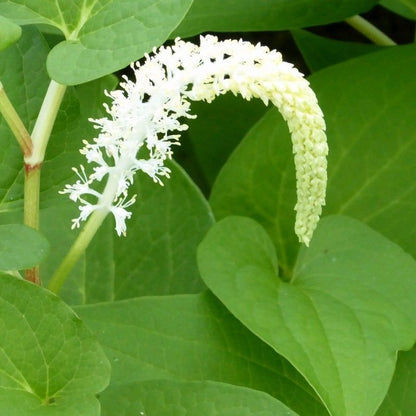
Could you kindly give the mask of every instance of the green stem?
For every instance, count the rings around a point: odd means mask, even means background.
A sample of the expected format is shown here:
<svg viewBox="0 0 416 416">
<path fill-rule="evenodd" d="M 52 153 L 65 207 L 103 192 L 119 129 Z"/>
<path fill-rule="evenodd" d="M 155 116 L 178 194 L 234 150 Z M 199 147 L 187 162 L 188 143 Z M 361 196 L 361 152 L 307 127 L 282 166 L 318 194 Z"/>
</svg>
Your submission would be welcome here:
<svg viewBox="0 0 416 416">
<path fill-rule="evenodd" d="M 52 80 L 50 83 L 32 133 L 33 151 L 31 155 L 25 158 L 26 165 L 33 166 L 40 164 L 43 162 L 46 149 L 54 123 L 62 101 L 66 88 L 66 86 L 59 84 Z"/>
<path fill-rule="evenodd" d="M 392 46 L 397 44 L 393 40 L 372 24 L 361 16 L 357 15 L 346 19 L 345 21 L 351 26 L 370 40 L 376 45 L 385 46 Z"/>
<path fill-rule="evenodd" d="M 114 172 L 109 177 L 102 194 L 97 203 L 97 205 L 104 208 L 98 209 L 93 212 L 89 218 L 83 229 L 75 241 L 64 259 L 52 277 L 47 288 L 53 292 L 58 293 L 68 276 L 70 272 L 86 249 L 97 231 L 110 211 L 107 207 L 110 207 L 114 201 L 114 198 L 116 194 L 120 177 L 123 173 L 125 169 L 121 168 L 118 172 Z M 119 163 L 123 166 L 123 158 Z"/>
<path fill-rule="evenodd" d="M 23 123 L 7 95 L 2 83 L 0 81 L 0 111 L 10 128 L 17 140 L 22 150 L 24 157 L 28 157 L 31 155 L 33 146 L 31 138 Z"/>
<path fill-rule="evenodd" d="M 24 195 L 24 224 L 35 229 L 39 229 L 39 204 L 40 182 L 41 164 L 32 166 L 25 164 L 25 172 Z"/>
<path fill-rule="evenodd" d="M 48 284 L 48 289 L 57 294 L 64 283 L 70 272 L 86 249 L 97 231 L 108 214 L 108 210 L 101 209 L 93 212 L 82 230 L 75 241 L 64 259 L 52 277 Z"/>
<path fill-rule="evenodd" d="M 66 89 L 66 87 L 51 80 L 32 133 L 32 151 L 24 156 L 25 166 L 24 205 L 24 224 L 25 224 L 35 229 L 39 229 L 39 205 L 40 183 L 41 167 L 43 162 L 46 149 L 55 120 Z M 25 279 L 33 282 L 39 285 L 41 284 L 39 268 L 35 267 L 25 271 Z"/>
<path fill-rule="evenodd" d="M 39 205 L 40 181 L 41 165 L 30 166 L 25 164 L 24 200 L 24 224 L 35 229 L 39 229 Z M 25 279 L 39 285 L 41 284 L 39 269 L 39 267 L 34 267 L 25 271 Z"/>
</svg>

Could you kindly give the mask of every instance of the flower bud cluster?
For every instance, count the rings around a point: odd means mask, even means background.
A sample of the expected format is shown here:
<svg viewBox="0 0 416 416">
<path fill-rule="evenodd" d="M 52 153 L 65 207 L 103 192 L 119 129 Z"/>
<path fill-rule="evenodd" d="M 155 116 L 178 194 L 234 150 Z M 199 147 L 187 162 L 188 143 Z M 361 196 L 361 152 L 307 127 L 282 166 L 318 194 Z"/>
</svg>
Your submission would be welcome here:
<svg viewBox="0 0 416 416">
<path fill-rule="evenodd" d="M 230 92 L 246 99 L 259 98 L 267 105 L 269 101 L 276 106 L 287 123 L 292 137 L 296 171 L 298 201 L 295 208 L 297 212 L 295 231 L 303 243 L 308 244 L 319 219 L 325 201 L 327 157 L 328 150 L 323 115 L 314 93 L 301 73 L 289 63 L 283 61 L 280 53 L 263 46 L 239 40 L 218 41 L 214 36 L 200 37 L 200 46 L 177 39 L 172 47 L 162 47 L 146 58 L 144 64 L 132 63 L 135 79 L 131 81 L 125 77 L 118 90 L 107 93 L 112 101 L 110 106 L 105 106 L 109 117 L 91 120 L 99 131 L 98 136 L 81 150 L 88 162 L 94 165 L 92 174 L 87 176 L 83 167 L 78 172 L 79 179 L 74 185 L 67 185 L 63 193 L 68 193 L 72 200 L 80 202 L 80 216 L 73 221 L 73 227 L 77 227 L 95 210 L 103 209 L 113 213 L 116 221 L 116 230 L 119 235 L 126 232 L 125 220 L 132 214 L 125 209 L 135 202 L 135 196 L 128 198 L 128 188 L 132 183 L 135 172 L 142 171 L 162 185 L 162 177 L 169 177 L 170 172 L 164 162 L 172 157 L 172 146 L 178 144 L 179 132 L 187 129 L 186 119 L 195 117 L 190 113 L 190 102 L 201 100 L 211 102 L 215 97 Z M 95 184 L 101 181 L 106 177 L 106 184 L 102 191 L 97 191 Z"/>
</svg>

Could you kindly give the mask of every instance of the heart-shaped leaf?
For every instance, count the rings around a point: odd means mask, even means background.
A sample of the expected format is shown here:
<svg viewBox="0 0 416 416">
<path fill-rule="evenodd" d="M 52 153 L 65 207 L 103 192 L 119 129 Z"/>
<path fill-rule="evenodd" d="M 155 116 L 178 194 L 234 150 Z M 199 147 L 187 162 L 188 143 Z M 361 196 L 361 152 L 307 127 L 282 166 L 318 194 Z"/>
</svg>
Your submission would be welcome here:
<svg viewBox="0 0 416 416">
<path fill-rule="evenodd" d="M 211 380 L 249 387 L 272 395 L 303 416 L 328 416 L 325 408 L 307 383 L 289 363 L 251 333 L 242 325 L 208 292 L 197 295 L 183 295 L 156 297 L 145 297 L 115 302 L 81 306 L 76 308 L 77 312 L 97 336 L 112 364 L 112 371 L 111 389 L 128 384 L 151 379 L 196 380 Z"/>
<path fill-rule="evenodd" d="M 329 2 L 325 0 L 263 0 L 257 3 L 250 0 L 240 0 L 237 6 L 234 0 L 194 0 L 191 8 L 183 21 L 175 32 L 174 36 L 186 37 L 207 31 L 220 31 L 231 32 L 283 30 L 292 29 L 335 22 L 366 11 L 376 4 L 378 0 L 333 0 Z"/>
<path fill-rule="evenodd" d="M 43 235 L 33 229 L 20 224 L 12 224 L 8 225 L 0 225 L 0 270 L 18 270 L 28 268 L 39 264 L 45 257 L 49 250 L 49 243 Z"/>
<path fill-rule="evenodd" d="M 29 24 L 38 23 L 52 25 L 60 29 L 67 39 L 54 47 L 48 58 L 48 71 L 53 79 L 63 84 L 70 85 L 79 84 L 109 74 L 126 66 L 165 41 L 184 16 L 193 0 L 141 0 L 107 0 L 103 1 L 93 0 L 84 1 L 78 0 L 0 0 L 0 14 L 20 24 Z"/>
<path fill-rule="evenodd" d="M 102 416 L 112 416 L 116 414 L 119 416 L 140 415 L 175 416 L 225 416 L 298 416 L 294 412 L 277 400 L 262 392 L 232 385 L 210 381 L 198 382 L 190 382 L 163 380 L 155 380 L 122 385 L 108 390 L 99 398 L 102 405 Z"/>
<path fill-rule="evenodd" d="M 275 248 L 263 228 L 252 219 L 241 217 L 228 217 L 215 225 L 208 233 L 198 249 L 198 262 L 203 279 L 213 292 L 242 323 L 286 358 L 305 376 L 326 404 L 333 416 L 372 416 L 385 396 L 394 371 L 397 350 L 409 349 L 416 339 L 416 262 L 397 246 L 358 221 L 343 217 L 328 217 L 321 221 L 309 248 L 301 251 L 290 284 L 279 280 Z"/>
<path fill-rule="evenodd" d="M 11 21 L 0 15 L 0 51 L 6 48 L 17 41 L 21 35 L 21 28 L 16 24 Z"/>
<path fill-rule="evenodd" d="M 99 405 L 94 395 L 104 389 L 108 383 L 110 371 L 109 363 L 100 346 L 91 333 L 69 307 L 53 294 L 30 283 L 7 275 L 0 275 L 0 343 L 1 347 L 0 358 L 0 414 L 13 416 L 28 415 L 99 416 Z"/>
</svg>

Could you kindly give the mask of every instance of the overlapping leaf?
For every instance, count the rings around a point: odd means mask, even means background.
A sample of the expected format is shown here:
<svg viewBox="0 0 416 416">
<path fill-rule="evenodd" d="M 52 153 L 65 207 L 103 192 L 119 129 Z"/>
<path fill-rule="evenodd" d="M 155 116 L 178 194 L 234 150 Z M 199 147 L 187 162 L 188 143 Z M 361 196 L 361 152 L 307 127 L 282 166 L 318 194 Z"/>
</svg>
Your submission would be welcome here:
<svg viewBox="0 0 416 416">
<path fill-rule="evenodd" d="M 416 20 L 416 0 L 380 0 L 380 4 L 389 9 L 409 19 Z"/>
<path fill-rule="evenodd" d="M 399 353 L 396 369 L 389 391 L 376 415 L 379 416 L 389 416 L 393 415 L 408 416 L 413 416 L 416 406 L 416 396 L 414 393 L 416 390 L 416 346 L 410 351 Z"/>
<path fill-rule="evenodd" d="M 166 40 L 171 32 L 180 22 L 190 6 L 192 0 L 145 0 L 138 2 L 134 0 L 90 0 L 86 1 L 76 0 L 11 0 L 0 0 L 0 14 L 20 24 L 42 23 L 54 26 L 60 29 L 67 39 L 55 47 L 48 58 L 48 70 L 52 78 L 61 83 L 69 85 L 78 84 L 109 74 L 126 66 Z"/>
<path fill-rule="evenodd" d="M 353 15 L 367 11 L 376 4 L 378 0 L 338 0 L 329 2 L 325 0 L 263 0 L 257 3 L 250 0 L 240 0 L 237 6 L 234 0 L 194 0 L 191 8 L 183 21 L 173 35 L 185 37 L 207 31 L 223 31 L 227 32 L 240 31 L 251 31 L 284 30 L 325 24 L 342 20 Z"/>
<path fill-rule="evenodd" d="M 214 225 L 198 249 L 198 262 L 202 277 L 212 291 L 242 323 L 286 358 L 305 376 L 326 404 L 332 416 L 369 416 L 374 414 L 384 398 L 394 372 L 397 350 L 410 349 L 416 339 L 416 311 L 414 307 L 416 300 L 416 262 L 396 245 L 357 221 L 343 217 L 328 217 L 321 221 L 309 248 L 301 251 L 290 284 L 278 278 L 278 266 L 274 245 L 262 227 L 251 219 L 240 217 L 229 217 Z"/>
<path fill-rule="evenodd" d="M 201 187 L 205 187 L 208 193 L 220 169 L 231 153 L 254 123 L 266 112 L 266 108 L 261 100 L 252 100 L 248 102 L 242 98 L 228 94 L 217 98 L 212 103 L 196 102 L 192 104 L 192 112 L 198 115 L 197 119 L 189 120 L 189 128 L 187 132 L 188 143 L 185 142 L 184 151 L 179 148 L 179 162 L 194 176 L 199 177 L 194 173 L 199 173 L 202 182 Z"/>
<path fill-rule="evenodd" d="M 100 399 L 103 409 L 102 416 L 109 416 L 116 415 L 123 416 L 136 414 L 140 415 L 181 416 L 185 414 L 191 416 L 296 416 L 296 414 L 277 400 L 264 393 L 246 388 L 229 385 L 222 383 L 208 381 L 202 382 L 191 382 L 159 380 L 134 383 L 110 389 L 103 394 Z"/>
<path fill-rule="evenodd" d="M 375 52 L 386 48 L 372 44 L 353 42 L 340 41 L 319 36 L 305 30 L 298 29 L 291 32 L 296 43 L 311 72 L 315 72 L 322 69 L 358 56 Z"/>
<path fill-rule="evenodd" d="M 21 35 L 21 28 L 17 25 L 11 21 L 0 15 L 0 51 L 6 48 L 17 41 Z"/>
<path fill-rule="evenodd" d="M 248 387 L 266 392 L 277 398 L 302 416 L 327 416 L 327 412 L 310 387 L 290 364 L 252 334 L 230 315 L 226 309 L 209 293 L 197 295 L 168 296 L 160 297 L 146 297 L 115 302 L 81 306 L 75 309 L 89 327 L 93 328 L 113 365 L 111 388 L 116 388 L 140 381 L 160 379 L 181 380 L 213 380 Z"/>
<path fill-rule="evenodd" d="M 38 232 L 30 228 L 20 224 L 11 224 L 7 225 L 0 225 L 0 270 L 18 270 L 28 268 L 39 264 L 45 257 L 48 253 L 49 249 L 49 244 L 45 237 Z"/>
<path fill-rule="evenodd" d="M 95 395 L 106 387 L 109 381 L 110 365 L 100 346 L 91 333 L 74 313 L 60 299 L 48 292 L 34 285 L 7 275 L 0 275 L 0 366 L 1 370 L 0 381 L 0 413 L 12 416 L 28 415 L 99 416 L 99 405 Z"/>
</svg>

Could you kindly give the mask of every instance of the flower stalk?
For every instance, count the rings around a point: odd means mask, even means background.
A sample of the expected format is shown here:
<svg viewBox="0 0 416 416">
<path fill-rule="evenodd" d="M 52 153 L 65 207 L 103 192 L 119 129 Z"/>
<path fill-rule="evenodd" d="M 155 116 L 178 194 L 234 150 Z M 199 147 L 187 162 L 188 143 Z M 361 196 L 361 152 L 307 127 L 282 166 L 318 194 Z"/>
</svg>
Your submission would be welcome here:
<svg viewBox="0 0 416 416">
<path fill-rule="evenodd" d="M 49 290 L 57 294 L 66 280 L 70 272 L 84 252 L 106 217 L 108 213 L 104 210 L 95 210 L 90 217 L 62 262 L 52 277 L 47 286 Z"/>
<path fill-rule="evenodd" d="M 102 215 L 112 213 L 115 219 L 115 228 L 119 236 L 126 233 L 126 221 L 132 214 L 125 209 L 134 203 L 135 196 L 128 198 L 128 190 L 137 171 L 142 171 L 151 177 L 156 183 L 163 184 L 162 177 L 169 177 L 170 172 L 164 162 L 172 157 L 172 147 L 178 144 L 179 135 L 171 131 L 181 132 L 189 127 L 183 120 L 196 117 L 190 113 L 190 102 L 203 100 L 210 102 L 218 96 L 230 92 L 246 99 L 259 98 L 267 105 L 269 101 L 276 106 L 287 123 L 291 134 L 295 159 L 298 201 L 295 207 L 297 212 L 295 229 L 300 241 L 308 245 L 318 221 L 325 201 L 327 174 L 326 156 L 328 151 L 323 115 L 314 93 L 301 73 L 289 63 L 284 62 L 280 53 L 263 46 L 235 40 L 218 41 L 214 36 L 200 37 L 200 46 L 177 39 L 172 47 L 162 47 L 151 56 L 147 56 L 144 64 L 132 64 L 135 80 L 125 79 L 120 85 L 122 89 L 106 93 L 112 100 L 111 106 L 106 106 L 108 117 L 91 120 L 100 134 L 91 142 L 86 142 L 81 152 L 94 167 L 89 176 L 83 166 L 75 170 L 79 178 L 75 184 L 67 185 L 61 193 L 67 193 L 72 200 L 79 203 L 80 216 L 73 220 L 73 229 L 98 211 Z M 103 191 L 98 191 L 97 186 L 105 177 L 108 182 Z"/>
<path fill-rule="evenodd" d="M 66 89 L 66 87 L 51 80 L 32 133 L 32 151 L 26 155 L 24 152 L 25 173 L 24 196 L 24 224 L 29 226 L 35 229 L 39 229 L 39 205 L 41 169 L 46 149 L 55 120 Z M 41 284 L 39 266 L 25 271 L 25 279 L 33 282 L 39 285 Z"/>
</svg>

